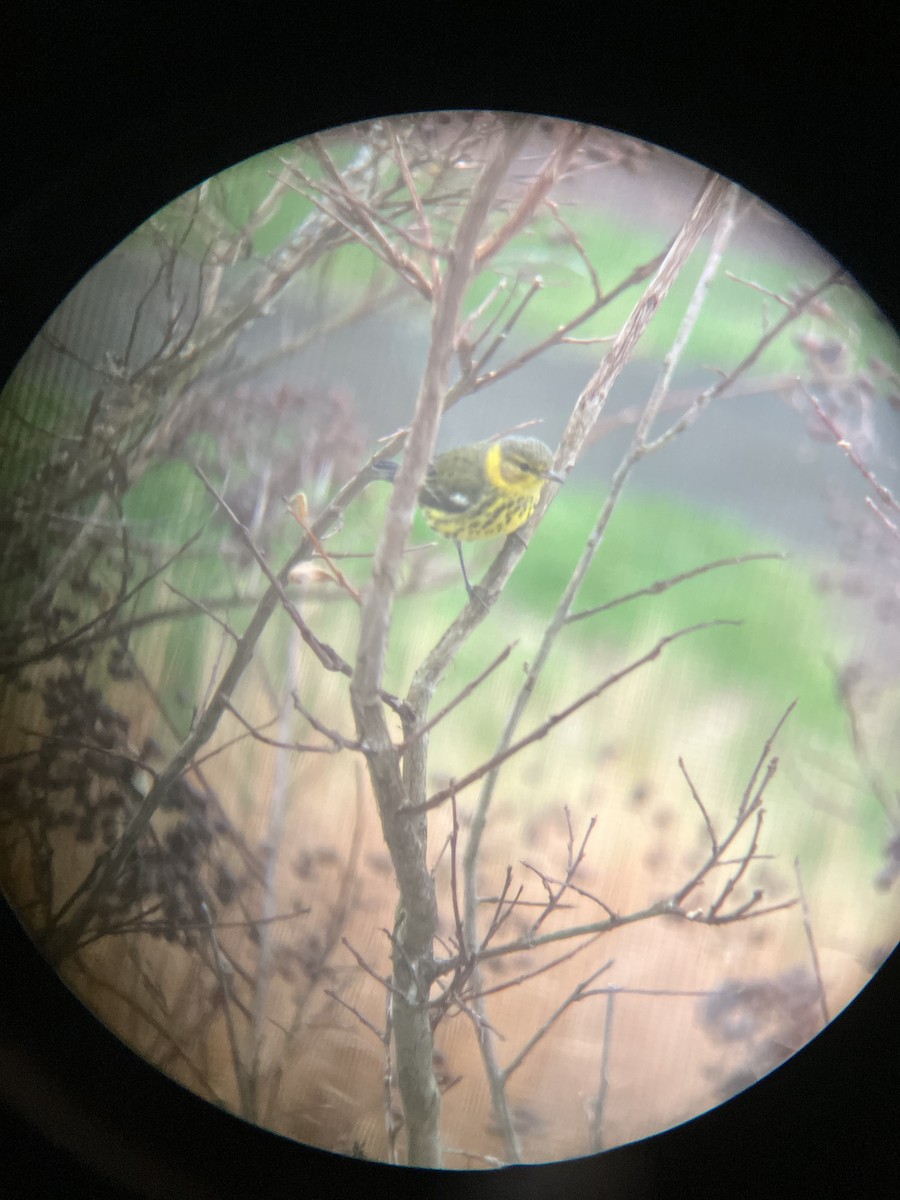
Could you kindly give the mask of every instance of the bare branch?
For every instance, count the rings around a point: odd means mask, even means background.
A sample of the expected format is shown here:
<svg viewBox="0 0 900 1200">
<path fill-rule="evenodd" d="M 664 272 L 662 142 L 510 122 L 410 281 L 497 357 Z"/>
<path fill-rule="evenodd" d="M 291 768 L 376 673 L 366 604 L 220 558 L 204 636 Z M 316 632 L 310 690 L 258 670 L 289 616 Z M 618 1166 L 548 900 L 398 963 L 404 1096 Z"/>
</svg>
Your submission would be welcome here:
<svg viewBox="0 0 900 1200">
<path fill-rule="evenodd" d="M 767 347 L 826 291 L 844 279 L 844 270 L 837 268 L 817 285 L 809 289 L 795 300 L 791 307 L 779 321 L 761 336 L 753 349 L 731 372 L 722 376 L 718 382 L 702 392 L 687 410 L 670 428 L 646 445 L 646 453 L 653 453 L 686 430 L 696 420 L 711 401 L 723 393 L 758 360 Z"/>
<path fill-rule="evenodd" d="M 357 657 L 349 691 L 359 737 L 366 747 L 369 771 L 400 892 L 393 946 L 394 977 L 398 987 L 392 1008 L 397 1056 L 402 1065 L 400 1085 L 409 1140 L 409 1165 L 440 1166 L 439 1118 L 440 1098 L 431 1060 L 433 1037 L 426 1003 L 432 975 L 436 916 L 434 885 L 425 854 L 427 823 L 423 816 L 413 821 L 396 819 L 411 797 L 425 796 L 425 739 L 414 740 L 405 754 L 403 774 L 379 696 L 391 612 L 401 560 L 427 464 L 431 458 L 448 383 L 463 297 L 471 279 L 478 237 L 498 189 L 527 134 L 528 123 L 515 117 L 497 121 L 484 166 L 460 219 L 444 277 L 436 291 L 428 357 L 414 415 L 372 565 L 372 574 L 363 599 Z M 413 708 L 404 725 L 406 735 L 424 718 L 425 708 Z"/>
<path fill-rule="evenodd" d="M 181 599 L 189 606 L 197 612 L 209 618 L 212 622 L 220 627 L 236 643 L 239 639 L 238 634 L 231 628 L 230 624 L 217 616 L 208 605 L 196 600 L 180 590 L 168 581 L 164 583 L 168 590 Z M 161 617 L 166 617 L 168 613 L 162 613 Z"/>
<path fill-rule="evenodd" d="M 401 278 L 412 285 L 426 301 L 432 301 L 432 289 L 419 268 L 410 258 L 389 241 L 380 228 L 369 206 L 349 188 L 345 178 L 337 169 L 321 137 L 317 135 L 312 138 L 312 143 L 322 164 L 335 185 L 335 190 L 332 195 L 345 211 L 347 216 L 321 204 L 312 192 L 306 192 L 307 196 L 327 214 L 345 226 Z"/>
<path fill-rule="evenodd" d="M 242 743 L 253 737 L 253 732 L 246 731 L 222 742 L 205 754 L 194 758 L 191 764 L 191 771 L 197 771 L 213 759 L 219 756 L 235 745 Z M 279 718 L 275 717 L 255 728 L 263 729 L 276 723 Z M 328 748 L 320 747 L 319 752 L 328 752 Z M 307 747 L 312 752 L 316 747 Z"/>
<path fill-rule="evenodd" d="M 555 346 L 567 342 L 572 331 L 580 327 L 603 308 L 610 305 L 622 295 L 644 282 L 656 273 L 666 258 L 666 253 L 661 253 L 635 268 L 617 285 L 604 295 L 595 299 L 576 315 L 563 323 L 553 332 L 501 366 L 477 378 L 471 386 L 471 391 L 478 391 L 516 372 L 523 366 Z"/>
<path fill-rule="evenodd" d="M 476 266 L 481 268 L 505 246 L 523 227 L 571 161 L 583 142 L 587 133 L 587 126 L 570 123 L 566 127 L 560 144 L 554 149 L 545 165 L 532 181 L 528 189 L 522 197 L 515 211 L 499 229 L 478 246 L 475 256 Z"/>
<path fill-rule="evenodd" d="M 555 221 L 565 233 L 566 239 L 574 248 L 585 267 L 590 279 L 594 293 L 594 302 L 598 304 L 602 302 L 603 290 L 596 269 L 582 242 L 573 228 L 562 216 L 557 203 L 546 198 L 545 203 Z M 577 342 L 581 339 L 566 338 L 566 342 Z M 600 339 L 588 339 L 592 341 Z"/>
<path fill-rule="evenodd" d="M 275 591 L 283 607 L 307 644 L 321 664 L 329 670 L 349 674 L 349 667 L 333 648 L 322 642 L 314 635 L 287 594 L 283 580 L 273 572 L 249 531 L 208 479 L 199 466 L 195 464 L 194 470 L 206 489 L 219 505 L 239 534 Z"/>
<path fill-rule="evenodd" d="M 724 277 L 740 284 L 765 296 L 774 300 L 784 308 L 788 309 L 791 307 L 792 301 L 754 281 L 741 277 L 730 271 L 724 271 Z"/>
<path fill-rule="evenodd" d="M 469 958 L 469 951 L 466 942 L 459 905 L 459 893 L 457 877 L 457 853 L 459 826 L 458 813 L 455 796 L 452 799 L 452 818 L 453 822 L 450 837 L 450 855 L 451 873 L 450 888 L 459 957 L 461 964 L 465 965 Z"/>
<path fill-rule="evenodd" d="M 396 994 L 396 990 L 393 986 L 390 977 L 382 976 L 377 973 L 368 963 L 364 958 L 361 953 L 356 950 L 346 937 L 341 937 L 341 942 L 351 954 L 361 968 L 385 989 L 390 992 Z"/>
<path fill-rule="evenodd" d="M 494 910 L 486 931 L 479 945 L 478 950 L 479 955 L 488 945 L 513 913 L 519 906 L 523 889 L 521 885 L 511 900 L 507 897 L 512 884 L 512 869 L 507 867 L 505 879 L 500 895 L 495 903 Z"/>
<path fill-rule="evenodd" d="M 518 304 L 514 307 L 501 328 L 478 359 L 473 359 L 465 364 L 466 368 L 465 381 L 473 380 L 471 387 L 472 392 L 478 390 L 479 381 L 487 378 L 482 373 L 486 364 L 501 347 L 507 344 L 510 334 L 530 303 L 543 289 L 543 280 L 538 276 L 532 280 Z M 508 296 L 508 303 L 512 302 L 512 291 Z"/>
</svg>

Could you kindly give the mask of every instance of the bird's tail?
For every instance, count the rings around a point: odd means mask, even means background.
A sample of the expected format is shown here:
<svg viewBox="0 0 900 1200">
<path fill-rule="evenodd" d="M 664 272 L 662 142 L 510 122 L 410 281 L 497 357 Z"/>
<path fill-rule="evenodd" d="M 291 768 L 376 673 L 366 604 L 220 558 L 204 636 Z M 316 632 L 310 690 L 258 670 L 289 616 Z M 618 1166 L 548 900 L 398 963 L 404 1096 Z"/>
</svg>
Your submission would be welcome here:
<svg viewBox="0 0 900 1200">
<path fill-rule="evenodd" d="M 372 465 L 372 470 L 376 478 L 382 478 L 389 482 L 393 482 L 399 469 L 399 463 L 388 459 L 376 461 Z"/>
</svg>

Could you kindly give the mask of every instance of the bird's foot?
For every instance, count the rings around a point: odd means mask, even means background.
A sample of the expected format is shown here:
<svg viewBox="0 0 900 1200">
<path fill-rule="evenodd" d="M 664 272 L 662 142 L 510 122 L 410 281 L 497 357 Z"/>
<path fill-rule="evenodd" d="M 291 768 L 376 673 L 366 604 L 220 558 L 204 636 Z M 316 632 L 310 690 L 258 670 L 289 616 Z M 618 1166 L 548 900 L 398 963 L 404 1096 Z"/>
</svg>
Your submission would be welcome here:
<svg viewBox="0 0 900 1200">
<path fill-rule="evenodd" d="M 479 585 L 472 585 L 466 580 L 467 593 L 470 603 L 479 606 L 487 612 L 489 606 L 486 599 L 486 591 Z"/>
</svg>

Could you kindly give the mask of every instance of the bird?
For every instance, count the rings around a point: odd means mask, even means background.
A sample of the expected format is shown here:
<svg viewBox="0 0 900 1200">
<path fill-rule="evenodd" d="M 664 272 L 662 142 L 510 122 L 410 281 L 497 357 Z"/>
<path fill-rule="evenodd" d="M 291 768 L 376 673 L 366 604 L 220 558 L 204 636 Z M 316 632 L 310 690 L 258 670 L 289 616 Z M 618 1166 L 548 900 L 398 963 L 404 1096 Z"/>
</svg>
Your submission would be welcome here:
<svg viewBox="0 0 900 1200">
<path fill-rule="evenodd" d="M 538 439 L 509 436 L 498 440 L 478 442 L 451 449 L 437 456 L 428 467 L 418 498 L 426 522 L 437 533 L 452 540 L 456 546 L 468 596 L 473 600 L 475 593 L 467 574 L 461 543 L 512 534 L 531 517 L 546 481 L 564 482 L 563 477 L 552 471 L 553 454 L 549 447 Z M 396 463 L 384 459 L 377 468 L 392 479 L 398 468 Z"/>
</svg>

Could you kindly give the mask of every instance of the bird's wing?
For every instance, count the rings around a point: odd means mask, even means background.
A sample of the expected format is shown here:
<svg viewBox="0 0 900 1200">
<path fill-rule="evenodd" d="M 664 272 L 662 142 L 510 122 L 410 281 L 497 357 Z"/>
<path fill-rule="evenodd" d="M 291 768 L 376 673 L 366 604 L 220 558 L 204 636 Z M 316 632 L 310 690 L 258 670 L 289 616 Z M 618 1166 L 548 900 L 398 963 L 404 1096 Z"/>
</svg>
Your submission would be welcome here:
<svg viewBox="0 0 900 1200">
<path fill-rule="evenodd" d="M 476 505 L 484 493 L 485 479 L 481 471 L 474 471 L 464 458 L 458 463 L 449 463 L 445 461 L 453 452 L 442 457 L 442 469 L 439 474 L 434 464 L 429 466 L 424 482 L 419 494 L 419 502 L 422 507 L 450 513 L 462 513 Z"/>
</svg>

